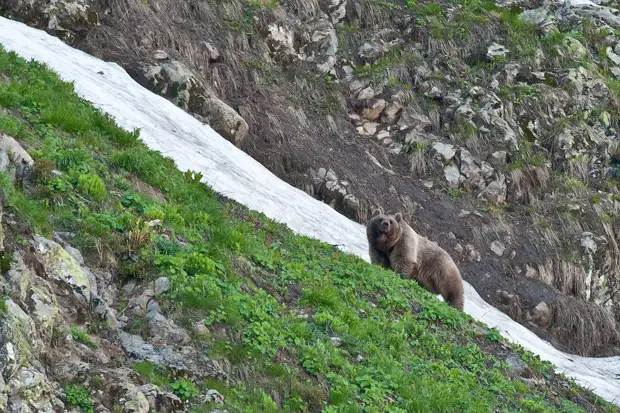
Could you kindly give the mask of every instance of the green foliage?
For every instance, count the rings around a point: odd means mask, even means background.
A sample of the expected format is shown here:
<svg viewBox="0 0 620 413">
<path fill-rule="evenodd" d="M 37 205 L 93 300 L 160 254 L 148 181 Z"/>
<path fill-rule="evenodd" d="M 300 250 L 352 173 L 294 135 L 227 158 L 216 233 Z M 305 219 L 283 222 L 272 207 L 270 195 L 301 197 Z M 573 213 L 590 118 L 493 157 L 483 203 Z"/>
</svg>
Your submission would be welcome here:
<svg viewBox="0 0 620 413">
<path fill-rule="evenodd" d="M 85 331 L 76 326 L 72 326 L 71 328 L 71 332 L 73 340 L 81 343 L 92 349 L 96 349 L 98 348 L 97 344 L 91 341 L 90 338 L 89 334 Z"/>
<path fill-rule="evenodd" d="M 173 375 L 165 368 L 144 361 L 132 367 L 147 381 L 166 387 L 190 402 L 194 411 L 210 411 L 195 400 L 200 387 L 217 388 L 226 398 L 226 410 L 253 412 L 298 411 L 348 412 L 463 412 L 516 411 L 542 407 L 550 412 L 566 410 L 565 401 L 575 399 L 554 381 L 538 389 L 513 380 L 493 349 L 502 338 L 492 330 L 485 339 L 473 330 L 471 317 L 446 305 L 414 283 L 320 242 L 295 235 L 287 228 L 233 203 L 223 203 L 211 189 L 200 183 L 200 173 L 180 173 L 173 162 L 139 142 L 139 130 L 129 134 L 116 126 L 112 120 L 75 95 L 71 87 L 38 63 L 28 63 L 0 50 L 0 72 L 12 80 L 0 84 L 0 106 L 16 111 L 15 120 L 0 116 L 0 128 L 14 131 L 27 140 L 38 161 L 57 165 L 63 175 L 48 174 L 37 181 L 37 193 L 30 198 L 14 188 L 7 176 L 0 176 L 0 187 L 8 200 L 8 208 L 32 227 L 76 231 L 75 244 L 86 254 L 109 250 L 117 256 L 120 277 L 153 278 L 165 274 L 172 282 L 170 291 L 157 300 L 181 321 L 193 324 L 203 322 L 208 332 L 194 338 L 196 346 L 229 359 L 239 371 L 247 372 L 247 379 L 235 384 L 215 380 L 196 384 Z M 551 366 L 521 349 L 519 354 L 525 362 L 552 381 Z M 385 70 L 393 63 L 410 64 L 406 55 L 397 53 L 367 70 L 369 76 Z M 139 179 L 165 196 L 165 205 L 127 185 Z M 70 387 L 72 405 L 88 409 L 90 397 L 84 388 Z M 421 18 L 443 20 L 443 9 L 421 3 Z M 90 345 L 86 332 L 73 328 L 74 340 Z M 282 408 L 269 396 L 273 391 L 281 395 Z M 466 1 L 468 10 L 488 6 Z M 553 391 L 566 399 L 548 396 Z"/>
<path fill-rule="evenodd" d="M 193 383 L 189 380 L 181 379 L 171 383 L 171 387 L 173 391 L 177 396 L 183 400 L 190 400 L 198 396 L 199 392 Z"/>
<path fill-rule="evenodd" d="M 65 389 L 67 403 L 71 406 L 79 408 L 82 412 L 89 413 L 94 413 L 94 406 L 89 391 L 85 387 L 77 385 L 68 385 Z"/>
<path fill-rule="evenodd" d="M 90 174 L 85 174 L 78 177 L 78 182 L 77 189 L 84 195 L 96 201 L 100 201 L 106 198 L 106 189 L 105 185 L 103 181 L 98 175 Z"/>
</svg>

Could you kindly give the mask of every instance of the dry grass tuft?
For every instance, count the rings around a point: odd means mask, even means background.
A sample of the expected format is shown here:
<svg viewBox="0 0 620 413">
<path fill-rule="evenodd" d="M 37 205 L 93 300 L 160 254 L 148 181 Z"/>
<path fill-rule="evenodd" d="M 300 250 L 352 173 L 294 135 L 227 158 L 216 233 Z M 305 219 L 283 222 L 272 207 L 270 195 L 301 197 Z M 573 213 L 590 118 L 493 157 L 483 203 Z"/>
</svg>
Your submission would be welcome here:
<svg viewBox="0 0 620 413">
<path fill-rule="evenodd" d="M 550 181 L 550 172 L 546 166 L 525 165 L 520 168 L 513 169 L 511 173 L 511 182 L 509 190 L 509 193 L 516 193 L 518 198 L 522 199 L 525 204 L 531 204 L 537 199 L 536 192 L 546 189 Z"/>
<path fill-rule="evenodd" d="M 597 355 L 601 350 L 617 344 L 620 338 L 613 315 L 607 310 L 591 302 L 587 302 L 570 296 L 564 296 L 551 303 L 550 307 L 553 315 L 553 324 L 552 329 L 565 340 L 570 350 L 582 355 Z"/>
</svg>

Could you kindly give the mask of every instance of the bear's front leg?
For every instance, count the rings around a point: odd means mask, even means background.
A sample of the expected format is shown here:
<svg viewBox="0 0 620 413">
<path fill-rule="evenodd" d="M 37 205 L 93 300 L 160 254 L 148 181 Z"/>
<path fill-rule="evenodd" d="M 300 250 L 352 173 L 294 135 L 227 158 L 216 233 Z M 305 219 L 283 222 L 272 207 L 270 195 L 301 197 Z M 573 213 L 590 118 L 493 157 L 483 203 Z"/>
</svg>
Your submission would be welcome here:
<svg viewBox="0 0 620 413">
<path fill-rule="evenodd" d="M 418 271 L 418 263 L 414 260 L 401 257 L 389 257 L 392 265 L 392 270 L 397 273 L 406 278 L 411 278 L 415 279 L 417 275 Z"/>
</svg>

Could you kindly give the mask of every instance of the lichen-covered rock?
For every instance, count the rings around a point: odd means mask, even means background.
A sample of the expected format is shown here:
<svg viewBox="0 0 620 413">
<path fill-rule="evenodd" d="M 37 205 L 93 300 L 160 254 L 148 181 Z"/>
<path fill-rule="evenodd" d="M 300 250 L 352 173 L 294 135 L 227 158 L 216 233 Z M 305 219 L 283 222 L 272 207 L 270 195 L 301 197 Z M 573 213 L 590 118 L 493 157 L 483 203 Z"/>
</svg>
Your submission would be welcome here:
<svg viewBox="0 0 620 413">
<path fill-rule="evenodd" d="M 86 302 L 90 302 L 91 298 L 91 281 L 89 278 L 88 270 L 81 266 L 77 260 L 57 243 L 39 236 L 35 236 L 33 241 L 35 248 L 42 260 L 47 276 L 52 279 L 66 284 L 76 295 L 82 297 Z"/>
<path fill-rule="evenodd" d="M 9 381 L 23 365 L 28 365 L 30 361 L 34 359 L 33 353 L 37 354 L 38 344 L 35 323 L 12 299 L 6 300 L 7 309 L 2 320 L 0 320 L 0 367 L 4 381 Z"/>
<path fill-rule="evenodd" d="M 128 382 L 124 382 L 117 385 L 116 391 L 118 403 L 121 407 L 123 413 L 150 413 L 150 405 L 145 395 L 134 385 Z"/>
<path fill-rule="evenodd" d="M 15 251 L 10 269 L 5 275 L 5 280 L 6 280 L 10 290 L 10 294 L 13 299 L 19 302 L 24 302 L 26 299 L 31 280 L 33 276 L 32 272 L 25 264 L 20 253 Z"/>
</svg>

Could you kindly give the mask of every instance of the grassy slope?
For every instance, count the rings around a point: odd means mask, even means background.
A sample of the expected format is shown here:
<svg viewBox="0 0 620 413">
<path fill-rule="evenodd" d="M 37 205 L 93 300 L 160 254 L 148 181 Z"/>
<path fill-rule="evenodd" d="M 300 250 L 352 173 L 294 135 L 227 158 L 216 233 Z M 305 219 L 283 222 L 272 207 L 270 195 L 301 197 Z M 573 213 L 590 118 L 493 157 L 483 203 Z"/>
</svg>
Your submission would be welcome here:
<svg viewBox="0 0 620 413">
<path fill-rule="evenodd" d="M 194 385 L 217 389 L 226 396 L 228 412 L 320 411 L 331 412 L 521 412 L 613 411 L 617 409 L 552 372 L 551 366 L 530 353 L 503 342 L 497 332 L 482 328 L 467 315 L 453 310 L 414 284 L 319 242 L 295 235 L 286 228 L 220 197 L 191 175 L 178 172 L 173 162 L 146 148 L 138 139 L 138 133 L 127 133 L 75 94 L 71 85 L 60 81 L 50 70 L 0 50 L 0 130 L 15 137 L 27 147 L 37 164 L 37 188 L 28 197 L 5 177 L 1 181 L 9 210 L 38 232 L 49 235 L 54 229 L 78 233 L 73 245 L 82 249 L 90 266 L 117 266 L 120 280 L 132 277 L 147 281 L 164 274 L 171 278 L 174 288 L 160 301 L 171 317 L 188 326 L 203 319 L 212 333 L 194 336 L 195 343 L 213 357 L 226 357 L 233 365 L 233 372 L 244 371 L 245 379 L 236 384 L 211 381 Z M 149 380 L 174 388 L 177 393 L 192 396 L 194 386 L 157 367 L 141 362 L 134 367 Z M 511 377 L 504 357 L 514 351 L 520 355 L 546 384 L 531 386 Z M 151 186 L 151 197 L 136 190 L 136 179 Z M 161 225 L 149 226 L 151 220 L 161 220 Z M 51 172 L 55 167 L 64 173 L 59 176 Z M 278 409 L 272 398 L 279 399 L 282 407 Z M 196 406 L 198 412 L 209 406 Z"/>
</svg>

